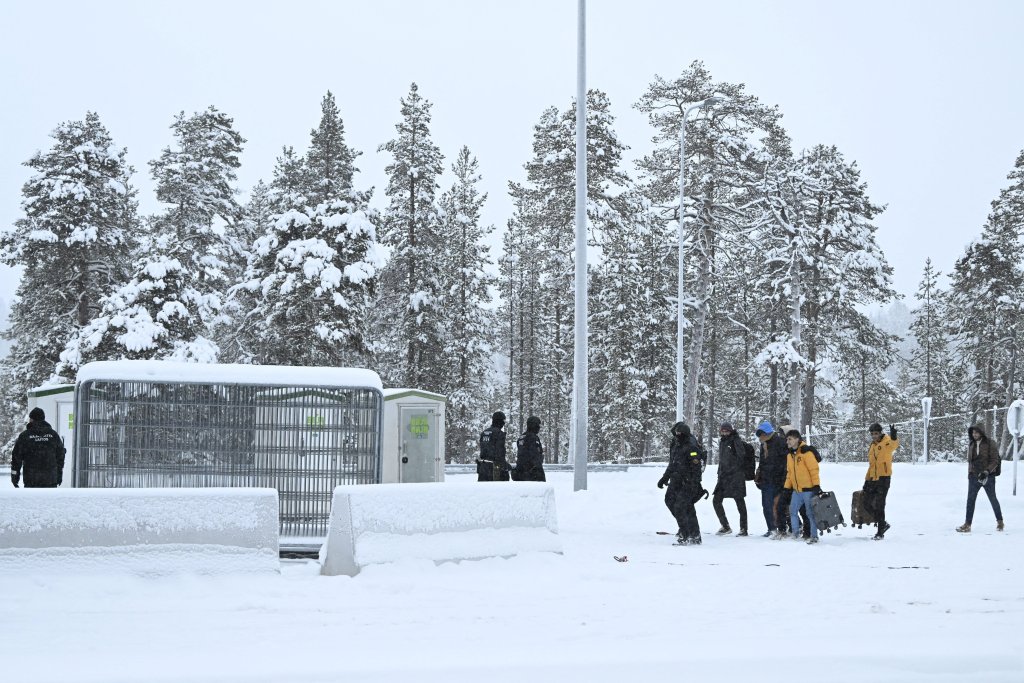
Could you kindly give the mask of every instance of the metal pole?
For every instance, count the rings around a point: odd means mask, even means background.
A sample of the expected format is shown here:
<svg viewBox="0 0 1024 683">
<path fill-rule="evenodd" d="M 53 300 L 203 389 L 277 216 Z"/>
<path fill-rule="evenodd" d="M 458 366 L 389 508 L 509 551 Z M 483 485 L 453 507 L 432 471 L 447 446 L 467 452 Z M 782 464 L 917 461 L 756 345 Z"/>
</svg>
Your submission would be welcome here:
<svg viewBox="0 0 1024 683">
<path fill-rule="evenodd" d="M 1013 460 L 1014 465 L 1013 470 L 1013 490 L 1012 495 L 1017 496 L 1017 472 L 1019 457 L 1019 440 L 1015 435 L 1013 438 L 1014 447 Z"/>
<path fill-rule="evenodd" d="M 578 0 L 577 101 L 576 106 L 576 201 L 575 212 L 576 234 L 575 273 L 575 342 L 573 420 L 574 424 L 574 491 L 587 490 L 588 410 L 587 280 L 587 175 L 586 156 L 587 152 L 586 109 L 586 49 L 585 30 L 586 0 Z"/>
<path fill-rule="evenodd" d="M 684 109 L 681 125 L 680 142 L 679 214 L 678 219 L 678 279 L 677 302 L 677 359 L 676 378 L 677 384 L 676 421 L 684 421 L 684 394 L 685 388 L 684 365 L 684 297 L 685 285 L 684 244 L 685 234 L 684 227 L 685 205 L 685 135 L 686 119 L 690 109 Z"/>
</svg>

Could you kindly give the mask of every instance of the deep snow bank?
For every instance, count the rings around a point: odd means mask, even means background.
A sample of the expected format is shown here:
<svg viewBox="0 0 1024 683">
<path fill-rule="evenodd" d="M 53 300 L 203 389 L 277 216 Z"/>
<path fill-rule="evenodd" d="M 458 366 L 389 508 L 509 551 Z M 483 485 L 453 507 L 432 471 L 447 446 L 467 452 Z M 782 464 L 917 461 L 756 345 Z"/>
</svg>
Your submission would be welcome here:
<svg viewBox="0 0 1024 683">
<path fill-rule="evenodd" d="M 496 483 L 490 484 L 395 484 L 337 487 L 334 492 L 327 540 L 321 550 L 322 574 L 355 576 L 363 566 L 405 560 L 427 560 L 440 561 L 508 557 L 528 552 L 561 552 L 553 487 L 542 483 Z"/>
<path fill-rule="evenodd" d="M 14 489 L 0 493 L 0 571 L 57 572 L 61 573 L 92 572 L 173 573 L 278 572 L 278 503 L 275 489 L 246 488 L 242 489 L 204 488 L 194 489 Z"/>
</svg>

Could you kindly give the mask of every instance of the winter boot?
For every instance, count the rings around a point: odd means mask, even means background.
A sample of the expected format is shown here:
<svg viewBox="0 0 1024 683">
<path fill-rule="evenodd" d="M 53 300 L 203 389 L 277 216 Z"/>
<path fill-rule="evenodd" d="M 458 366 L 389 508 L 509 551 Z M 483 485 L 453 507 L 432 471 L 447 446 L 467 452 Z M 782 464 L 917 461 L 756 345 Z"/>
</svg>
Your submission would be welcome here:
<svg viewBox="0 0 1024 683">
<path fill-rule="evenodd" d="M 741 528 L 739 532 L 740 533 L 736 533 L 737 537 L 744 537 L 748 536 L 748 532 L 746 528 Z"/>
<path fill-rule="evenodd" d="M 774 540 L 782 540 L 788 538 L 789 534 L 785 531 L 781 529 L 774 531 L 772 538 Z"/>
<path fill-rule="evenodd" d="M 971 524 L 965 522 L 964 524 L 956 528 L 956 532 L 966 533 L 970 533 L 971 529 Z"/>
<path fill-rule="evenodd" d="M 701 545 L 702 541 L 701 537 L 698 535 L 688 538 L 688 545 Z"/>
<path fill-rule="evenodd" d="M 769 529 L 762 536 L 762 537 L 767 538 L 771 538 L 773 537 L 775 533 L 773 530 Z"/>
<path fill-rule="evenodd" d="M 997 520 L 997 531 L 1004 531 L 1004 524 L 1003 520 Z"/>
<path fill-rule="evenodd" d="M 811 537 L 806 540 L 806 543 L 810 545 L 813 544 L 817 544 L 819 541 L 818 537 Z"/>
<path fill-rule="evenodd" d="M 873 537 L 873 540 L 884 540 L 884 534 L 890 529 L 891 525 L 886 521 L 884 528 L 880 528 L 877 532 Z"/>
<path fill-rule="evenodd" d="M 732 532 L 730 526 L 722 526 L 716 533 L 716 535 L 721 536 L 730 535 Z"/>
</svg>

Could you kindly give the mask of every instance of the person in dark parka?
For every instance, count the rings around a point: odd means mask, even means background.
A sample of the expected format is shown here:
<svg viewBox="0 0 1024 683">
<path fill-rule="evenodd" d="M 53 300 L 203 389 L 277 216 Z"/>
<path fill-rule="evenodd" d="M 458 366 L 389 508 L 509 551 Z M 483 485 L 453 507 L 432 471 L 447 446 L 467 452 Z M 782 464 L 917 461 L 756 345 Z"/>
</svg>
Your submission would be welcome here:
<svg viewBox="0 0 1024 683">
<path fill-rule="evenodd" d="M 658 483 L 658 488 L 666 487 L 665 504 L 676 519 L 679 529 L 677 533 L 678 543 L 682 545 L 701 544 L 699 525 L 694 505 L 704 491 L 701 486 L 701 476 L 706 459 L 706 453 L 684 422 L 677 422 L 672 428 L 673 438 L 670 449 L 669 463 L 662 477 Z"/>
<path fill-rule="evenodd" d="M 767 419 L 757 426 L 755 433 L 761 442 L 758 466 L 755 475 L 755 483 L 761 492 L 763 514 L 768 528 L 763 537 L 771 537 L 775 532 L 785 533 L 786 522 L 777 515 L 776 500 L 782 491 L 786 476 L 786 468 L 788 449 L 784 438 Z"/>
<path fill-rule="evenodd" d="M 512 479 L 518 481 L 546 481 L 545 473 L 543 467 L 544 458 L 543 451 L 543 446 L 538 434 L 541 426 L 540 417 L 531 416 L 527 419 L 526 430 L 519 438 L 517 442 L 517 462 L 511 473 Z"/>
<path fill-rule="evenodd" d="M 968 429 L 969 442 L 967 458 L 969 467 L 968 476 L 969 484 L 965 523 L 955 530 L 962 533 L 970 533 L 977 496 L 980 490 L 984 489 L 992 507 L 997 521 L 997 532 L 1005 529 L 1000 505 L 995 493 L 995 481 L 1001 468 L 997 445 L 988 438 L 981 422 Z"/>
<path fill-rule="evenodd" d="M 25 488 L 41 488 L 56 487 L 61 485 L 66 452 L 62 439 L 46 420 L 44 411 L 36 406 L 30 413 L 27 428 L 19 435 L 14 446 L 12 455 L 11 478 L 13 486 L 18 487 L 23 474 Z"/>
<path fill-rule="evenodd" d="M 506 435 L 504 431 L 506 420 L 505 414 L 501 411 L 497 411 L 492 416 L 492 424 L 482 432 L 479 438 L 480 456 L 477 462 L 478 481 L 508 481 L 510 466 L 507 461 L 506 450 Z"/>
<path fill-rule="evenodd" d="M 738 536 L 748 536 L 747 511 L 744 498 L 746 482 L 744 467 L 745 449 L 742 440 L 729 421 L 720 426 L 718 478 L 713 494 L 713 507 L 722 526 L 716 535 L 726 535 L 732 533 L 723 505 L 724 498 L 734 498 L 739 513 L 740 525 Z"/>
</svg>

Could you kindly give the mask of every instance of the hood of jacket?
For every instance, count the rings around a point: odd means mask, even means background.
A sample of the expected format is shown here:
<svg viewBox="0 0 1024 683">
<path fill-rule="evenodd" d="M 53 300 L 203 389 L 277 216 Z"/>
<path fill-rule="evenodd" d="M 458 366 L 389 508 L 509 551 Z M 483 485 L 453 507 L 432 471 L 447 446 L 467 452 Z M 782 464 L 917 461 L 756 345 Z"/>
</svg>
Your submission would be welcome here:
<svg viewBox="0 0 1024 683">
<path fill-rule="evenodd" d="M 984 428 L 984 424 L 979 422 L 968 429 L 968 436 L 972 443 L 973 441 L 973 437 L 972 432 L 976 431 L 981 434 L 982 438 L 981 441 L 983 442 L 988 441 L 988 437 L 986 433 Z"/>
</svg>

